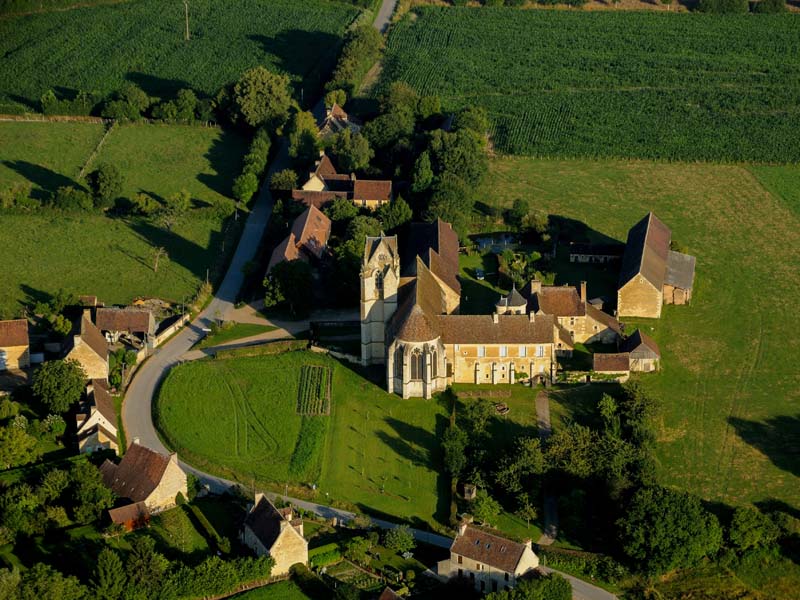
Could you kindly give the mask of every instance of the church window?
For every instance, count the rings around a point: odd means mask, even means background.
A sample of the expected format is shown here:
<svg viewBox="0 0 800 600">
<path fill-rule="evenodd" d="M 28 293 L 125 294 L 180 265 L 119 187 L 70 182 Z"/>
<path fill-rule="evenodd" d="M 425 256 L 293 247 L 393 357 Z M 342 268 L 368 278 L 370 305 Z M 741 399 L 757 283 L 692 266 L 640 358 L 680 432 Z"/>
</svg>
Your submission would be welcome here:
<svg viewBox="0 0 800 600">
<path fill-rule="evenodd" d="M 438 376 L 438 351 L 434 350 L 431 355 L 432 377 L 435 378 Z"/>
<path fill-rule="evenodd" d="M 424 359 L 422 354 L 419 350 L 415 350 L 412 354 L 410 358 L 411 380 L 419 380 L 423 379 L 423 375 Z"/>
<path fill-rule="evenodd" d="M 403 377 L 403 364 L 404 354 L 402 346 L 398 346 L 395 351 L 394 364 L 394 372 L 396 377 Z"/>
</svg>

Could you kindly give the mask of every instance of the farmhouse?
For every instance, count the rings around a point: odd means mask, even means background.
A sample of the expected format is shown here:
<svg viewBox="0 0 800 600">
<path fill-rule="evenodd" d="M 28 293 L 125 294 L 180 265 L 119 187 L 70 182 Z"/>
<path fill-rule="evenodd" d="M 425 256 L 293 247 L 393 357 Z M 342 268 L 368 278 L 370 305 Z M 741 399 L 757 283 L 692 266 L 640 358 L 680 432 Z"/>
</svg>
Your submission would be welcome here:
<svg viewBox="0 0 800 600">
<path fill-rule="evenodd" d="M 301 202 L 307 206 L 314 206 L 319 209 L 339 198 L 350 199 L 355 205 L 373 210 L 391 201 L 392 197 L 392 182 L 388 180 L 369 180 L 359 179 L 353 174 L 339 174 L 328 157 L 322 153 L 320 160 L 316 162 L 314 172 L 309 174 L 309 178 L 301 189 L 292 190 L 292 198 L 296 201 Z"/>
<path fill-rule="evenodd" d="M 108 357 L 108 347 L 106 339 L 97 327 L 92 323 L 89 310 L 85 309 L 76 326 L 76 331 L 67 343 L 64 355 L 65 360 L 76 360 L 84 370 L 88 380 L 100 379 L 106 380 L 109 374 Z"/>
<path fill-rule="evenodd" d="M 317 208 L 311 204 L 294 222 L 290 234 L 275 248 L 271 256 L 267 273 L 277 264 L 284 261 L 317 259 L 321 259 L 327 250 L 327 246 L 331 231 L 331 220 Z"/>
<path fill-rule="evenodd" d="M 650 372 L 658 370 L 661 356 L 659 348 L 655 341 L 637 329 L 632 335 L 624 340 L 620 346 L 620 350 L 630 355 L 630 371 Z"/>
<path fill-rule="evenodd" d="M 552 381 L 557 373 L 557 349 L 572 350 L 572 343 L 568 335 L 561 335 L 556 315 L 527 310 L 528 301 L 515 290 L 499 302 L 495 313 L 484 315 L 458 315 L 461 287 L 458 277 L 458 238 L 451 226 L 440 220 L 430 224 L 412 224 L 401 232 L 403 244 L 398 244 L 398 236 L 367 237 L 361 272 L 361 300 L 360 309 L 363 364 L 386 364 L 387 390 L 405 398 L 418 396 L 429 398 L 452 383 L 501 384 L 523 380 Z"/>
<path fill-rule="evenodd" d="M 185 499 L 188 495 L 186 474 L 179 465 L 176 452 L 168 456 L 155 452 L 135 442 L 128 449 L 119 465 L 107 460 L 100 467 L 103 482 L 119 497 L 129 499 L 132 503 L 143 502 L 151 515 L 176 506 L 176 498 L 180 492 Z"/>
<path fill-rule="evenodd" d="M 291 566 L 298 563 L 308 565 L 308 543 L 303 536 L 303 522 L 300 518 L 295 519 L 291 507 L 277 509 L 264 494 L 258 493 L 255 497 L 255 502 L 245 519 L 241 536 L 241 541 L 259 556 L 271 556 L 275 562 L 271 575 L 276 576 L 287 574 Z"/>
<path fill-rule="evenodd" d="M 482 592 L 493 592 L 513 587 L 519 578 L 537 568 L 540 561 L 533 551 L 531 541 L 518 543 L 481 530 L 468 524 L 461 524 L 450 549 L 450 559 L 438 562 L 438 575 L 450 578 L 456 577 L 469 579 L 476 589 Z"/>
<path fill-rule="evenodd" d="M 110 449 L 118 453 L 117 420 L 117 415 L 112 398 L 106 380 L 92 379 L 87 387 L 87 400 L 76 415 L 77 435 L 79 452 L 88 453 L 103 449 Z"/>
<path fill-rule="evenodd" d="M 117 343 L 121 337 L 136 336 L 141 342 L 146 343 L 150 342 L 155 334 L 155 320 L 152 312 L 146 309 L 132 308 L 97 308 L 95 318 L 96 326 L 105 336 L 108 343 Z"/>
<path fill-rule="evenodd" d="M 30 348 L 28 332 L 28 323 L 26 319 L 19 319 L 15 320 L 6 320 L 0 321 L 0 371 L 24 369 L 30 367 Z"/>
<path fill-rule="evenodd" d="M 335 103 L 326 112 L 326 117 L 320 129 L 319 135 L 323 139 L 333 136 L 345 130 L 349 130 L 354 135 L 360 132 L 361 128 L 361 122 L 355 118 L 350 116 L 342 107 Z"/>
<path fill-rule="evenodd" d="M 619 317 L 639 317 L 660 318 L 663 304 L 688 304 L 691 300 L 695 266 L 695 257 L 670 250 L 671 230 L 651 212 L 630 229 L 623 258 L 618 290 L 617 311 Z"/>
</svg>

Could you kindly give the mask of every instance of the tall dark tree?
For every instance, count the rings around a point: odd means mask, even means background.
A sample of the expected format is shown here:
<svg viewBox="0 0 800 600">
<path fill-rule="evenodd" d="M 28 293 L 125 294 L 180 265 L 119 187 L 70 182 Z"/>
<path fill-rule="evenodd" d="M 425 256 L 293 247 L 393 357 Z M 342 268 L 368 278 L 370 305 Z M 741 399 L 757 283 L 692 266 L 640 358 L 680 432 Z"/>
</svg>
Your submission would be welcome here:
<svg viewBox="0 0 800 600">
<path fill-rule="evenodd" d="M 106 209 L 112 206 L 121 193 L 124 182 L 122 174 L 113 164 L 107 163 L 103 163 L 94 171 L 89 175 L 88 180 L 89 185 L 92 190 L 94 199 L 94 204 L 96 208 Z"/>
<path fill-rule="evenodd" d="M 104 548 L 98 556 L 94 576 L 92 580 L 92 594 L 94 599 L 101 600 L 119 600 L 125 588 L 127 577 L 122 561 L 117 553 L 113 550 L 109 548 Z"/>
</svg>

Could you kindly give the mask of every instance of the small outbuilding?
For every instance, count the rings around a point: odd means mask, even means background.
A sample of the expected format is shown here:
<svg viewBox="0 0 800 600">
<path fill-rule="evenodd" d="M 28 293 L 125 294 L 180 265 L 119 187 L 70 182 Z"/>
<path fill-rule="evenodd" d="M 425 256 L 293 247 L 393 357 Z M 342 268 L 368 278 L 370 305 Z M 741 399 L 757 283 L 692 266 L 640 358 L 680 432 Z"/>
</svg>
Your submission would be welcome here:
<svg viewBox="0 0 800 600">
<path fill-rule="evenodd" d="M 630 353 L 597 353 L 593 355 L 593 372 L 604 377 L 601 381 L 608 381 L 609 379 L 614 381 L 623 382 L 629 378 L 630 372 Z"/>
<path fill-rule="evenodd" d="M 150 514 L 144 502 L 138 502 L 108 510 L 109 517 L 114 524 L 121 525 L 129 532 L 148 525 L 150 520 Z"/>
<path fill-rule="evenodd" d="M 270 556 L 276 562 L 270 574 L 276 577 L 288 573 L 292 565 L 299 564 L 308 565 L 308 543 L 303 535 L 303 519 L 295 518 L 291 507 L 277 509 L 264 494 L 258 493 L 255 497 L 255 502 L 245 519 L 241 536 L 241 541 L 259 556 Z"/>
<path fill-rule="evenodd" d="M 636 330 L 633 334 L 624 340 L 620 346 L 620 350 L 629 354 L 630 358 L 629 364 L 631 372 L 651 372 L 659 369 L 661 356 L 659 348 L 655 341 L 640 330 Z"/>
<path fill-rule="evenodd" d="M 17 319 L 13 320 L 6 320 L 0 321 L 0 371 L 24 369 L 30 367 L 30 347 L 28 331 L 28 321 L 25 319 Z"/>
<path fill-rule="evenodd" d="M 122 335 L 134 335 L 144 342 L 148 342 L 155 333 L 156 328 L 154 315 L 150 310 L 135 308 L 98 308 L 96 312 L 96 326 L 105 336 L 109 343 L 116 343 Z"/>
</svg>

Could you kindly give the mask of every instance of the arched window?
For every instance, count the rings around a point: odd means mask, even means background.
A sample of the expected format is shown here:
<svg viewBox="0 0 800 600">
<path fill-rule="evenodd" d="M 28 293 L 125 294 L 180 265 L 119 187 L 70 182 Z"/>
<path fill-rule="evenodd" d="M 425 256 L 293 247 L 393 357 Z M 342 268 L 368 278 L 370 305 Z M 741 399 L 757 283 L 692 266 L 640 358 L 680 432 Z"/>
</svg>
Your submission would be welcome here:
<svg viewBox="0 0 800 600">
<path fill-rule="evenodd" d="M 384 274 L 381 272 L 377 272 L 375 278 L 375 288 L 378 293 L 381 294 L 383 293 Z"/>
<path fill-rule="evenodd" d="M 432 378 L 436 378 L 438 375 L 438 353 L 435 349 L 431 354 Z"/>
<path fill-rule="evenodd" d="M 411 380 L 419 380 L 423 379 L 424 358 L 421 352 L 418 349 L 413 351 L 410 358 L 410 376 Z"/>
<path fill-rule="evenodd" d="M 403 363 L 404 357 L 403 346 L 398 345 L 395 351 L 394 358 L 394 373 L 395 377 L 403 378 Z"/>
</svg>

